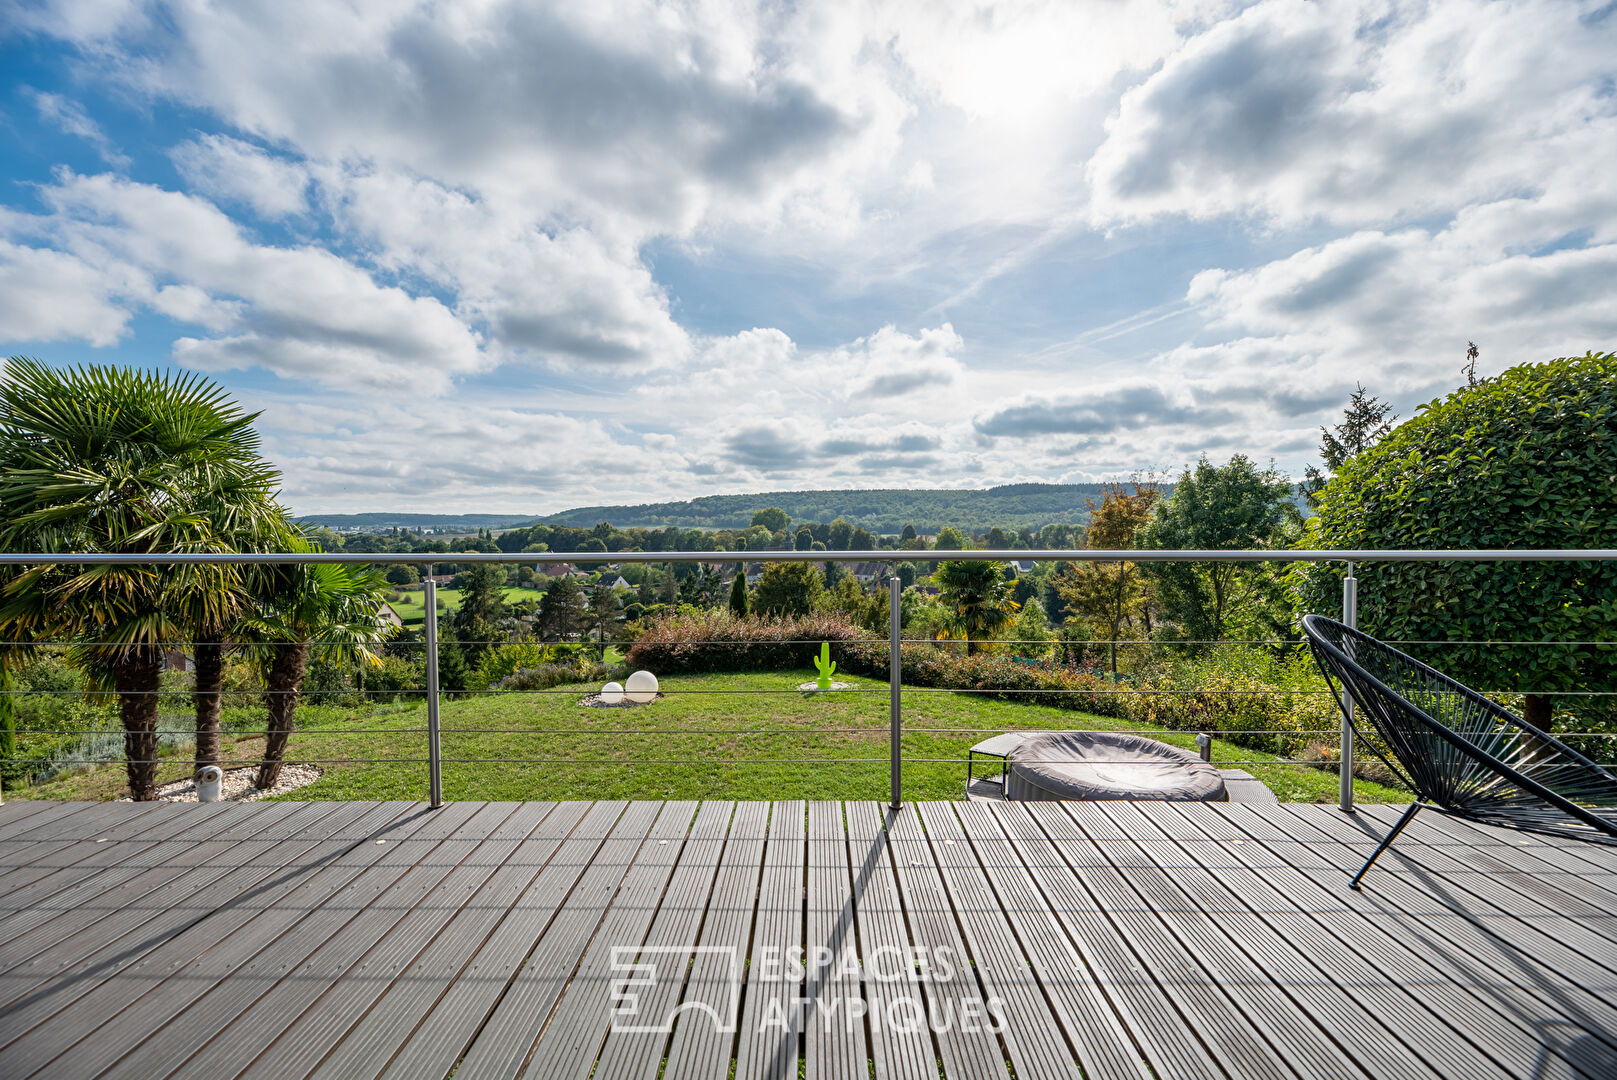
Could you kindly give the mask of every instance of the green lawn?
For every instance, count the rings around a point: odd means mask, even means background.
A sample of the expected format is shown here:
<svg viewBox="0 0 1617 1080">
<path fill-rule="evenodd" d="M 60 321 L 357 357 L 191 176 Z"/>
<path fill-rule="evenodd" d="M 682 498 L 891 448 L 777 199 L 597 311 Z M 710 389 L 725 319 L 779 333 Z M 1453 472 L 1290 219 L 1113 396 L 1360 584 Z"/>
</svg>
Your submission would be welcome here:
<svg viewBox="0 0 1617 1080">
<path fill-rule="evenodd" d="M 573 686 L 542 694 L 475 697 L 445 702 L 441 713 L 444 791 L 447 799 L 511 800 L 629 798 L 844 799 L 885 798 L 888 792 L 888 700 L 885 683 L 849 676 L 856 692 L 808 697 L 791 690 L 813 672 L 673 676 L 662 681 L 663 699 L 635 709 L 586 709 L 578 701 L 595 687 Z M 291 745 L 290 760 L 365 759 L 362 763 L 328 762 L 324 779 L 287 797 L 295 799 L 424 799 L 427 789 L 424 704 L 417 702 L 358 710 L 312 709 Z M 963 794 L 966 748 L 992 734 L 1014 729 L 1150 729 L 1066 710 L 919 690 L 905 693 L 905 796 L 947 800 Z M 1333 772 L 1274 762 L 1274 757 L 1215 740 L 1214 762 L 1241 763 L 1286 801 L 1334 801 L 1338 784 Z M 35 788 L 27 795 L 58 798 L 108 797 L 123 774 L 117 767 Z M 1355 788 L 1365 802 L 1408 801 L 1408 794 L 1361 780 Z M 248 759 L 261 744 L 251 739 L 236 743 L 235 754 Z M 1192 747 L 1193 735 L 1167 732 L 1163 740 Z M 165 780 L 186 775 L 183 761 L 165 768 Z"/>
<path fill-rule="evenodd" d="M 402 593 L 403 599 L 391 605 L 407 627 L 418 627 L 423 623 L 424 609 L 424 591 L 418 589 Z M 512 586 L 504 589 L 504 599 L 508 604 L 526 600 L 539 600 L 544 592 L 535 588 Z M 451 588 L 440 588 L 437 593 L 447 606 L 446 612 L 458 608 L 461 591 Z"/>
</svg>

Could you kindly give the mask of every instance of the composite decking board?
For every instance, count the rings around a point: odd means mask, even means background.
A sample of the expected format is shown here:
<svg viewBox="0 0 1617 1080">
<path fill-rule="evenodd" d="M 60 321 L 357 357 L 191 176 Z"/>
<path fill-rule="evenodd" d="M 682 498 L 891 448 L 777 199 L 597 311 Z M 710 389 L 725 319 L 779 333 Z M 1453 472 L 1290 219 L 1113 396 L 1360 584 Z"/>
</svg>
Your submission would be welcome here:
<svg viewBox="0 0 1617 1080">
<path fill-rule="evenodd" d="M 346 1060 L 340 1051 L 322 1064 L 316 1075 L 348 1078 L 384 1075 L 405 1080 L 447 1076 L 486 1024 L 489 1016 L 514 987 L 519 995 L 532 991 L 514 984 L 526 966 L 545 962 L 533 957 L 542 946 L 546 955 L 564 955 L 550 936 L 567 901 L 578 896 L 581 883 L 587 891 L 613 887 L 601 874 L 585 877 L 604 850 L 608 860 L 617 859 L 620 875 L 625 857 L 619 850 L 627 837 L 637 843 L 651 824 L 645 810 L 627 802 L 594 803 L 504 920 L 455 975 L 451 985 L 391 1053 L 371 1062 Z M 570 920 L 564 922 L 557 937 L 566 937 Z"/>
<path fill-rule="evenodd" d="M 1574 872 L 1588 871 L 1606 875 L 1617 874 L 1617 844 L 1603 838 L 1581 842 L 1530 831 L 1481 824 L 1456 815 L 1442 814 L 1445 827 L 1466 838 L 1464 842 L 1476 846 L 1505 846 L 1522 849 Z M 1404 807 L 1393 807 L 1401 811 Z"/>
<path fill-rule="evenodd" d="M 503 914 L 538 869 L 516 858 L 523 844 L 542 831 L 555 814 L 557 803 L 523 803 L 482 843 L 478 844 L 444 882 L 389 930 L 362 958 L 321 987 L 315 1000 L 305 1002 L 301 1013 L 288 1006 L 281 1014 L 282 1028 L 253 1059 L 237 1072 L 225 1068 L 213 1074 L 219 1077 L 244 1076 L 277 1077 L 305 1076 L 312 1071 L 377 1002 L 441 940 L 448 925 L 467 912 L 496 906 Z M 462 937 L 457 953 L 462 958 L 470 954 L 470 941 Z"/>
<path fill-rule="evenodd" d="M 1113 854 L 1126 854 L 1115 840 L 1109 851 L 1087 834 L 1059 803 L 1027 803 L 1027 813 L 1041 827 L 1096 905 L 1137 955 L 1137 974 L 1151 979 L 1170 1000 L 1189 1028 L 1229 1075 L 1283 1077 L 1296 1075 L 1286 1055 L 1272 1046 L 1273 1035 L 1260 1020 L 1245 1013 L 1241 988 L 1225 985 L 1198 958 L 1188 952 L 1165 920 L 1135 893 L 1122 869 L 1113 864 Z M 1152 1035 L 1169 1046 L 1173 1033 L 1159 1030 Z"/>
<path fill-rule="evenodd" d="M 1079 1076 L 1074 1053 L 1033 969 L 1003 911 L 994 898 L 979 861 L 950 803 L 926 803 L 915 806 L 925 825 L 931 856 L 954 903 L 956 918 L 986 1000 L 1001 1002 L 1002 1035 L 1012 1067 L 1018 1076 Z"/>
<path fill-rule="evenodd" d="M 770 808 L 766 802 L 742 802 L 736 806 L 697 943 L 705 951 L 697 953 L 679 1005 L 682 1010 L 675 1023 L 664 1073 L 667 1077 L 727 1077 L 740 1021 L 740 993 L 761 875 Z M 656 1062 L 634 1074 L 643 1077 L 657 1077 Z"/>
<path fill-rule="evenodd" d="M 887 820 L 888 849 L 897 873 L 901 900 L 909 923 L 912 941 L 936 977 L 921 973 L 922 989 L 944 1076 L 985 1078 L 1010 1076 L 1000 1036 L 981 1020 L 965 1026 L 958 1019 L 968 1014 L 980 1018 L 988 1015 L 986 997 L 970 967 L 970 956 L 946 886 L 921 827 L 917 804 L 909 804 Z M 944 979 L 944 964 L 953 969 Z"/>
<path fill-rule="evenodd" d="M 1225 1072 L 1190 1031 L 1188 1019 L 1147 970 L 1146 962 L 1057 848 L 1057 843 L 1068 843 L 1068 856 L 1082 862 L 1093 855 L 1062 838 L 1077 835 L 1076 828 L 1063 819 L 1054 823 L 1058 832 L 1052 836 L 1018 803 L 985 806 L 1010 841 L 1014 855 L 1075 948 L 1088 972 L 1103 990 L 1116 1013 L 1124 1019 L 1142 1053 L 1160 1077 L 1217 1077 Z"/>
<path fill-rule="evenodd" d="M 8 897 L 17 888 L 38 879 L 52 870 L 72 866 L 115 842 L 110 835 L 104 833 L 93 839 L 56 839 L 22 846 L 0 874 L 0 910 L 9 909 Z M 160 825 L 168 815 L 159 813 L 155 810 L 119 824 L 115 829 L 123 834 L 137 838 L 147 827 Z M 234 808 L 225 807 L 222 816 L 228 820 L 234 816 Z M 259 812 L 273 804 L 256 803 L 254 809 Z M 131 851 L 136 850 L 136 845 L 126 844 L 119 846 Z"/>
<path fill-rule="evenodd" d="M 1389 855 L 1398 849 L 1396 843 L 1362 882 L 1363 891 L 1380 891 L 1390 881 L 1408 883 L 1448 909 L 1460 911 L 1534 965 L 1546 961 L 1581 984 L 1608 994 L 1617 992 L 1617 943 L 1558 911 L 1484 873 L 1466 868 L 1464 863 L 1434 848 L 1414 849 L 1419 855 L 1404 854 L 1383 871 Z M 1364 850 L 1358 824 L 1338 820 L 1348 815 L 1291 816 L 1297 821 L 1318 826 L 1320 831 L 1344 841 L 1345 863 L 1352 863 L 1352 850 Z M 1458 890 L 1470 899 L 1459 906 L 1441 896 Z"/>
<path fill-rule="evenodd" d="M 454 1072 L 462 1080 L 494 1076 L 510 1079 L 522 1070 L 545 1022 L 607 914 L 612 901 L 661 814 L 661 804 L 631 803 L 583 872 L 533 948 L 491 1007 Z M 397 1059 L 389 1073 L 405 1076 L 446 1075 L 435 1070 L 402 1071 Z"/>
<path fill-rule="evenodd" d="M 491 882 L 454 916 L 449 926 L 381 991 L 379 997 L 353 1026 L 321 1039 L 307 1033 L 297 1040 L 283 1070 L 273 1068 L 279 1056 L 273 1053 L 255 1063 L 246 1074 L 280 1077 L 310 1073 L 346 1077 L 378 1075 L 445 996 L 455 990 L 468 992 L 478 988 L 476 974 L 456 983 L 488 942 L 496 952 L 519 955 L 508 963 L 513 971 L 532 943 L 519 937 L 527 921 L 542 923 L 560 902 L 561 894 L 552 889 L 549 907 L 541 879 L 572 834 L 591 813 L 604 820 L 606 812 L 588 803 L 561 803 L 507 861 Z M 446 1039 L 470 1037 L 443 1025 L 454 1009 L 437 1014 Z M 597 845 L 610 822 L 593 832 Z M 306 1069 L 301 1061 L 304 1053 L 312 1058 Z M 582 867 L 569 870 L 575 879 Z M 280 1041 L 286 1045 L 291 1032 Z"/>
<path fill-rule="evenodd" d="M 193 824 L 175 841 L 125 859 L 117 876 L 101 875 L 74 888 L 52 894 L 35 908 L 8 916 L 0 945 L 0 981 L 12 969 L 25 964 L 38 971 L 68 965 L 111 938 L 123 936 L 170 904 L 172 895 L 192 892 L 228 871 L 230 858 L 239 854 L 239 842 L 212 839 L 229 825 L 231 815 L 221 814 Z M 12 999 L 0 990 L 0 1005 Z"/>
<path fill-rule="evenodd" d="M 25 819 L 44 814 L 58 813 L 67 809 L 79 807 L 87 804 L 44 800 L 14 800 L 0 805 L 0 844 L 14 839 L 17 832 L 29 827 L 23 823 Z"/>
<path fill-rule="evenodd" d="M 612 901 L 609 909 L 541 1030 L 521 1076 L 537 1080 L 590 1077 L 612 1023 L 611 985 L 628 973 L 620 966 L 643 950 L 665 903 L 677 921 L 680 907 L 696 906 L 696 914 L 681 946 L 693 936 L 708 894 L 731 811 L 730 805 L 716 803 L 704 813 L 696 802 L 673 802 L 666 805 Z M 645 1056 L 660 1059 L 665 1037 L 636 1048 Z"/>
<path fill-rule="evenodd" d="M 411 834 L 353 855 L 352 873 L 318 874 L 266 911 L 264 915 L 235 932 L 213 951 L 242 958 L 225 970 L 213 968 L 208 984 L 189 996 L 182 1009 L 134 1034 L 135 1039 L 122 1041 L 116 1064 L 96 1075 L 147 1080 L 167 1076 L 270 989 L 382 897 L 440 847 L 447 833 L 484 814 L 484 804 L 453 804 L 425 818 Z M 188 995 L 190 986 L 162 995 L 172 1003 Z M 120 1034 L 133 1025 L 118 1024 Z"/>
<path fill-rule="evenodd" d="M 66 835 L 42 836 L 44 826 L 64 813 L 74 813 L 82 804 L 39 804 L 45 807 L 45 813 L 31 816 L 23 820 L 8 835 L 0 836 L 0 894 L 8 890 L 5 883 L 10 872 L 27 866 L 40 857 L 87 839 L 97 838 Z M 134 820 L 151 814 L 159 804 L 138 804 L 142 810 L 124 820 Z"/>
<path fill-rule="evenodd" d="M 662 903 L 666 902 L 678 866 L 683 862 L 695 826 L 700 826 L 705 843 L 693 855 L 705 864 L 696 866 L 694 878 L 709 885 L 729 812 L 728 806 L 717 806 L 703 818 L 697 802 L 667 802 L 610 903 L 609 908 L 545 1020 L 521 1076 L 536 1080 L 566 1077 L 588 1078 L 609 1028 L 612 1010 L 610 986 L 623 975 L 621 959 L 642 949 Z"/>
<path fill-rule="evenodd" d="M 637 992 L 639 1026 L 661 1027 L 663 1017 L 672 1017 L 683 998 L 687 961 L 694 963 L 698 955 L 684 951 L 697 942 L 716 895 L 719 869 L 724 860 L 736 804 L 709 800 L 702 805 L 644 942 L 644 953 L 623 960 L 655 965 L 655 984 Z M 594 1061 L 593 1080 L 656 1080 L 670 1035 L 662 1031 L 635 1032 L 608 1030 Z M 693 1020 L 712 1027 L 711 1019 L 697 1016 Z M 671 969 L 679 973 L 671 979 L 668 974 Z"/>
<path fill-rule="evenodd" d="M 1544 1045 L 1530 1024 L 1521 1020 L 1542 1008 L 1525 997 L 1505 1004 L 1472 986 L 1493 976 L 1479 965 L 1446 968 L 1388 932 L 1378 920 L 1353 909 L 1341 895 L 1346 888 L 1331 891 L 1289 865 L 1232 821 L 1203 806 L 1173 805 L 1171 810 L 1183 827 L 1181 842 L 1194 857 L 1202 845 L 1217 844 L 1219 855 L 1206 858 L 1240 866 L 1246 875 L 1223 874 L 1222 883 L 1245 896 L 1253 909 L 1345 986 L 1351 986 L 1382 1015 L 1416 1032 L 1443 1057 L 1443 1072 L 1480 1064 L 1479 1055 L 1486 1055 L 1508 1076 L 1528 1075 L 1544 1059 Z M 1357 974 L 1366 966 L 1385 981 Z M 1478 1049 L 1468 1056 L 1466 1043 Z"/>
<path fill-rule="evenodd" d="M 224 1020 L 230 1032 L 207 1043 L 167 1076 L 212 1078 L 232 1076 L 252 1062 L 256 1048 L 272 1043 L 335 984 L 377 950 L 384 954 L 375 959 L 390 970 L 401 965 L 424 944 L 426 935 L 481 886 L 516 846 L 517 840 L 493 839 L 512 817 L 525 813 L 519 803 L 490 803 L 421 856 L 396 881 L 362 908 L 288 971 L 292 956 L 283 956 L 273 970 L 286 972 L 238 1015 Z M 183 1014 L 173 1023 L 186 1028 L 186 1039 L 196 1044 L 196 1026 Z M 314 936 L 300 924 L 294 936 L 305 938 Z M 492 848 L 485 859 L 474 858 L 486 848 Z M 526 820 L 523 835 L 537 822 Z"/>
<path fill-rule="evenodd" d="M 803 1016 L 798 1004 L 802 983 L 786 980 L 788 950 L 800 949 L 803 944 L 806 828 L 806 804 L 800 801 L 785 801 L 772 805 L 757 898 L 736 1055 L 735 1080 L 793 1080 L 797 1077 Z"/>
<path fill-rule="evenodd" d="M 937 1080 L 937 1055 L 925 1020 L 927 1007 L 910 960 L 912 945 L 886 837 L 886 818 L 895 812 L 889 807 L 870 802 L 848 802 L 845 807 L 852 894 L 864 979 L 864 992 L 868 1010 L 874 1080 Z"/>
<path fill-rule="evenodd" d="M 1069 1042 L 1076 1047 L 1087 1078 L 1142 1077 L 1149 1066 L 1124 1018 L 1128 1013 L 1127 1006 L 1114 1007 L 1046 900 L 1033 876 L 997 820 L 984 803 L 965 803 L 956 806 L 966 836 L 985 872 L 996 903 L 1009 920 Z"/>
<path fill-rule="evenodd" d="M 54 851 L 42 855 L 23 871 L 41 870 L 56 871 L 35 875 L 28 885 L 0 897 L 0 910 L 37 912 L 53 906 L 46 898 L 72 896 L 66 907 L 76 906 L 83 898 L 111 888 L 164 858 L 172 850 L 160 842 L 187 833 L 192 827 L 232 817 L 229 813 L 219 814 L 211 807 L 177 808 L 171 812 L 111 824 L 95 831 L 95 838 L 80 838 Z"/>
<path fill-rule="evenodd" d="M 1405 947 L 1441 971 L 1454 973 L 1454 981 L 1475 997 L 1497 1008 L 1508 1021 L 1478 1030 L 1496 1046 L 1509 1040 L 1513 1028 L 1524 1027 L 1535 1047 L 1530 1053 L 1532 1065 L 1519 1067 L 1518 1076 L 1568 1075 L 1567 1060 L 1577 1063 L 1585 1077 L 1613 1076 L 1617 1051 L 1597 1038 L 1582 1036 L 1563 1045 L 1553 1032 L 1611 1031 L 1610 1018 L 1591 1017 L 1576 1000 L 1608 1012 L 1609 1006 L 1588 996 L 1550 971 L 1534 971 L 1518 983 L 1508 980 L 1513 968 L 1504 945 L 1478 929 L 1467 916 L 1438 914 L 1412 915 L 1397 906 L 1410 903 L 1423 910 L 1432 907 L 1425 896 L 1401 882 L 1392 882 L 1390 903 L 1372 894 L 1369 898 L 1344 888 L 1342 866 L 1320 854 L 1331 849 L 1330 841 L 1307 843 L 1280 835 L 1263 839 L 1263 843 L 1295 864 L 1327 893 L 1338 889 L 1343 900 Z M 1254 834 L 1272 824 L 1253 817 Z M 1230 814 L 1239 820 L 1247 815 L 1246 807 Z M 1370 935 L 1359 935 L 1350 939 L 1356 944 Z M 1295 836 L 1305 831 L 1288 824 Z M 1423 988 L 1423 997 L 1437 996 Z M 1344 861 L 1357 866 L 1351 855 Z"/>
<path fill-rule="evenodd" d="M 806 859 L 805 938 L 806 957 L 804 1035 L 805 1076 L 810 1080 L 868 1080 L 871 1056 L 862 1012 L 866 1007 L 858 969 L 859 954 L 843 811 L 841 802 L 811 801 L 808 805 Z"/>
<path fill-rule="evenodd" d="M 21 1059 L 83 1049 L 85 1035 L 116 1019 L 148 1012 L 161 1017 L 184 1005 L 189 998 L 170 1004 L 165 993 L 150 993 L 174 975 L 180 975 L 173 988 L 199 982 L 198 993 L 211 982 L 210 970 L 229 971 L 229 960 L 217 946 L 243 924 L 263 924 L 268 906 L 289 895 L 316 874 L 337 867 L 343 854 L 371 850 L 362 840 L 322 838 L 322 832 L 313 832 L 302 837 L 291 837 L 263 852 L 234 878 L 217 881 L 174 909 L 156 926 L 147 925 L 133 942 L 115 940 L 73 972 L 66 973 L 0 1013 L 3 1029 L 22 1037 L 0 1049 L 0 1063 L 14 1053 Z M 376 830 L 387 830 L 409 812 L 399 804 L 359 804 L 357 821 L 327 816 L 324 823 L 336 835 L 351 825 L 369 822 Z"/>
<path fill-rule="evenodd" d="M 1378 971 L 1364 964 L 1330 967 L 1319 963 L 1320 935 L 1303 932 L 1300 943 L 1292 939 L 1296 930 L 1264 918 L 1278 899 L 1258 892 L 1212 841 L 1204 841 L 1215 850 L 1193 852 L 1134 804 L 1102 807 L 1120 825 L 1140 837 L 1139 846 L 1173 884 L 1263 971 L 1308 1013 L 1313 1022 L 1372 1077 L 1441 1076 L 1479 1080 L 1505 1075 L 1496 1064 L 1479 1060 L 1474 1047 L 1446 1026 L 1439 1026 L 1438 1046 L 1425 1034 L 1433 1028 L 1432 1021 Z"/>
<path fill-rule="evenodd" d="M 0 1006 L 7 1005 L 35 981 L 28 976 L 45 977 L 76 969 L 86 957 L 102 952 L 109 944 L 128 945 L 128 939 L 142 933 L 141 926 L 167 908 L 186 899 L 235 866 L 247 861 L 254 850 L 235 841 L 228 843 L 214 840 L 223 832 L 236 833 L 227 815 L 223 815 L 210 835 L 195 845 L 174 845 L 168 848 L 172 864 L 105 879 L 103 891 L 79 894 L 77 906 L 64 902 L 56 893 L 37 910 L 7 916 L 6 923 L 23 932 L 0 946 Z M 220 866 L 206 865 L 210 859 Z"/>
<path fill-rule="evenodd" d="M 235 864 L 208 865 L 207 859 L 227 859 L 240 853 L 221 847 L 203 835 L 192 848 L 173 851 L 175 864 L 153 869 L 149 874 L 85 901 L 79 908 L 67 910 L 0 946 L 0 1007 L 6 1007 L 39 986 L 70 972 L 90 971 L 90 957 L 105 954 L 110 945 L 120 947 L 148 932 L 149 923 L 235 869 Z"/>
<path fill-rule="evenodd" d="M 1344 815 L 1331 806 L 919 804 L 896 814 L 890 835 L 875 804 L 787 805 L 776 838 L 781 944 L 833 943 L 841 904 L 866 971 L 859 986 L 873 1012 L 887 993 L 933 1005 L 947 985 L 874 982 L 869 959 L 882 942 L 924 946 L 953 933 L 962 958 L 976 953 L 990 990 L 1019 954 L 1031 968 L 1023 1001 L 1044 1001 L 1050 1020 L 1012 1013 L 1010 1039 L 1058 1039 L 1099 1077 L 1107 1074 L 1068 994 L 1088 993 L 1088 1016 L 1126 1034 L 1159 1078 L 1261 1075 L 1282 1060 L 1251 1023 L 1334 1045 L 1376 1077 L 1412 1072 L 1449 1079 L 1617 1077 L 1617 943 L 1609 939 L 1612 868 L 1592 846 L 1423 813 L 1355 893 L 1345 885 L 1398 808 Z M 11 939 L 42 948 L 8 969 L 0 948 L 0 1002 L 10 974 L 34 984 L 0 1013 L 0 1075 L 344 1076 L 468 1077 L 461 1055 L 494 1034 L 525 979 L 560 978 L 557 994 L 522 1039 L 579 1037 L 581 1065 L 600 1047 L 594 1079 L 727 1076 L 734 1038 L 686 1015 L 644 1055 L 589 1011 L 589 983 L 616 924 L 649 947 L 674 938 L 757 949 L 770 863 L 763 804 L 738 804 L 723 841 L 709 843 L 689 813 L 647 848 L 659 804 L 478 807 L 461 819 L 411 803 L 74 808 L 48 841 L 17 840 L 49 807 L 0 821 L 0 847 L 38 862 L 105 835 L 123 858 L 79 847 L 80 877 L 54 882 L 101 916 L 75 929 L 70 905 Z M 897 1035 L 871 1024 L 864 1054 L 831 1052 L 818 1059 L 885 1080 L 1004 1074 L 1005 1056 L 997 1038 L 981 1061 L 959 1062 L 960 1033 Z M 619 820 L 639 816 L 639 842 L 615 880 L 588 865 Z M 719 965 L 695 963 L 681 1000 L 723 1002 Z M 789 1001 L 786 1078 L 818 1053 Z M 593 885 L 600 917 L 579 939 L 564 930 Z M 484 837 L 465 831 L 485 811 L 501 818 Z M 181 850 L 193 871 L 156 883 Z M 550 1051 L 524 1055 L 529 1068 L 567 1063 Z M 761 982 L 742 992 L 756 1012 Z M 1209 994 L 1232 1006 L 1203 1013 Z M 1056 964 L 1084 975 L 1063 982 Z M 1049 1073 L 1042 1060 L 1018 1075 Z M 1289 1023 L 1269 1013 L 1290 1004 Z"/>
<path fill-rule="evenodd" d="M 1610 900 L 1617 887 L 1617 875 L 1584 863 L 1572 872 L 1525 846 L 1486 841 L 1487 834 L 1465 828 L 1461 820 L 1436 809 L 1419 812 L 1400 837 L 1435 847 L 1469 868 L 1504 879 L 1517 889 L 1549 905 L 1584 920 L 1608 938 L 1617 933 L 1617 920 L 1611 913 Z M 1390 830 L 1400 813 L 1395 808 L 1372 804 L 1359 807 L 1360 814 Z"/>
<path fill-rule="evenodd" d="M 1265 839 L 1265 844 L 1328 889 L 1341 887 L 1346 902 L 1356 905 L 1436 962 L 1459 967 L 1476 962 L 1492 977 L 1476 981 L 1475 987 L 1529 1016 L 1542 1013 L 1552 1021 L 1572 1023 L 1617 1052 L 1617 1012 L 1610 989 L 1592 989 L 1580 979 L 1577 969 L 1583 962 L 1577 954 L 1534 932 L 1510 925 L 1515 921 L 1471 897 L 1442 897 L 1412 884 L 1412 875 L 1392 875 L 1372 888 L 1368 876 L 1361 894 L 1345 889 L 1344 877 L 1362 861 L 1356 850 L 1331 841 L 1329 833 L 1310 830 L 1294 816 L 1286 815 L 1279 828 L 1290 831 L 1280 839 Z M 1523 951 L 1509 936 L 1535 937 L 1538 954 Z M 1261 820 L 1268 808 L 1243 806 L 1240 812 Z M 1317 818 L 1325 829 L 1333 825 L 1330 815 Z"/>
</svg>

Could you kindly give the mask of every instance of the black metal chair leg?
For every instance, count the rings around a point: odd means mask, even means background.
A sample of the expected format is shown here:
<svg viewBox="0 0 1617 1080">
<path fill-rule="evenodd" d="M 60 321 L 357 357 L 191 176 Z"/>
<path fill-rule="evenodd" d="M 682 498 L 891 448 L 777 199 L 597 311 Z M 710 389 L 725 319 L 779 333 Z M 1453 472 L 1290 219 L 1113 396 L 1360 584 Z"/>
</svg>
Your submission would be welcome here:
<svg viewBox="0 0 1617 1080">
<path fill-rule="evenodd" d="M 1410 821 L 1423 804 L 1418 800 L 1413 802 L 1350 882 L 1349 888 L 1357 891 L 1360 887 L 1360 881 L 1364 875 Z"/>
</svg>

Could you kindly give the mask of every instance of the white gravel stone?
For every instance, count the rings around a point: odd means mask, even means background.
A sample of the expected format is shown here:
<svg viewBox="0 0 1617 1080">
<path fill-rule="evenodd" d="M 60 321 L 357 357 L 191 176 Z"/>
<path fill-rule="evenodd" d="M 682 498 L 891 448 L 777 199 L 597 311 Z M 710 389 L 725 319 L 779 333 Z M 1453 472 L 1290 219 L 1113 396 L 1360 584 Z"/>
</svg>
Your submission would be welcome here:
<svg viewBox="0 0 1617 1080">
<path fill-rule="evenodd" d="M 258 768 L 254 766 L 225 771 L 222 782 L 222 801 L 254 801 L 289 792 L 313 783 L 321 778 L 324 770 L 314 765 L 288 763 L 282 767 L 279 780 L 270 790 L 262 790 L 251 785 Z M 194 777 L 162 786 L 158 791 L 158 800 L 170 802 L 199 802 Z M 131 801 L 127 798 L 118 801 Z"/>
</svg>

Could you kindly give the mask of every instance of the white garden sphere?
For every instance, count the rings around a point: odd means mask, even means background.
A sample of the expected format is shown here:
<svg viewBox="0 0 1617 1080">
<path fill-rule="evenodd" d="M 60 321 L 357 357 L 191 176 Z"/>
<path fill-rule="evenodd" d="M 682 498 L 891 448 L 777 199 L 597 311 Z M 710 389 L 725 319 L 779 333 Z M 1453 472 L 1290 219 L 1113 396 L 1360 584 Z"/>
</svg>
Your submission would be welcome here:
<svg viewBox="0 0 1617 1080">
<path fill-rule="evenodd" d="M 624 697 L 624 687 L 615 681 L 604 684 L 600 693 L 600 702 L 607 705 L 616 705 L 621 703 Z"/>
<path fill-rule="evenodd" d="M 647 703 L 654 700 L 658 691 L 658 682 L 655 676 L 649 671 L 641 670 L 634 673 L 629 676 L 626 683 L 626 693 L 629 700 L 636 703 Z"/>
</svg>

